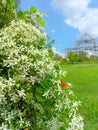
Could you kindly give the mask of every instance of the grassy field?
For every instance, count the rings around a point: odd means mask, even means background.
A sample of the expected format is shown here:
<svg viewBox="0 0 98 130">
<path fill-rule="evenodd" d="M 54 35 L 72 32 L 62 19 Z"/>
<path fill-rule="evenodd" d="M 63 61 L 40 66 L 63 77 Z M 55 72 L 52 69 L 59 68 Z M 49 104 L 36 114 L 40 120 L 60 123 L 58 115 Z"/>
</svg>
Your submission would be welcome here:
<svg viewBox="0 0 98 130">
<path fill-rule="evenodd" d="M 72 65 L 61 65 L 62 69 L 67 70 L 67 75 L 65 79 L 64 80 L 64 81 L 72 83 L 73 88 L 72 88 L 75 93 L 76 96 L 77 94 L 78 99 L 81 100 L 83 106 L 82 107 L 80 111 L 80 112 L 82 115 L 84 119 L 85 125 L 85 130 L 98 130 L 98 64 L 76 64 Z"/>
</svg>

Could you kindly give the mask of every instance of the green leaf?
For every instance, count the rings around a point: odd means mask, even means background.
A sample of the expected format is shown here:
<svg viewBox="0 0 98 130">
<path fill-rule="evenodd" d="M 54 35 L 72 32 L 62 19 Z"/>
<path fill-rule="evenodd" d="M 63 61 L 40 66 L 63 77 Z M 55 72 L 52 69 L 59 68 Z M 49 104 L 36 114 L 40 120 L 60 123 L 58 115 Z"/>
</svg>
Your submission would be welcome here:
<svg viewBox="0 0 98 130">
<path fill-rule="evenodd" d="M 15 2 L 12 0 L 8 0 L 6 1 L 8 5 L 9 4 L 12 8 L 13 7 L 15 6 Z"/>
<path fill-rule="evenodd" d="M 31 101 L 33 98 L 33 93 L 29 92 L 27 92 L 26 95 L 28 100 Z"/>
<path fill-rule="evenodd" d="M 53 75 L 48 74 L 47 76 L 46 74 L 46 79 L 48 80 L 53 79 Z"/>
<path fill-rule="evenodd" d="M 37 12 L 37 8 L 35 7 L 31 7 L 30 10 L 31 15 L 32 13 L 36 13 Z"/>
<path fill-rule="evenodd" d="M 45 82 L 44 81 L 40 81 L 40 83 L 41 87 L 45 87 Z"/>
<path fill-rule="evenodd" d="M 36 99 L 40 102 L 45 102 L 46 101 L 45 97 L 43 97 L 38 94 L 36 94 Z"/>
<path fill-rule="evenodd" d="M 43 93 L 43 89 L 40 87 L 36 87 L 36 92 L 42 94 Z"/>
<path fill-rule="evenodd" d="M 21 11 L 20 11 L 17 13 L 18 17 L 22 17 L 23 16 L 23 12 Z"/>
<path fill-rule="evenodd" d="M 29 11 L 24 11 L 25 16 L 26 15 L 29 14 Z"/>
<path fill-rule="evenodd" d="M 50 87 L 51 87 L 52 84 L 51 84 L 50 80 L 46 79 L 45 81 L 41 81 L 40 83 L 41 87 L 45 88 L 46 89 Z M 47 77 L 46 76 L 46 78 L 47 78 Z"/>
<path fill-rule="evenodd" d="M 19 18 L 24 19 L 26 19 L 26 15 L 25 12 L 19 11 L 17 14 Z"/>
<path fill-rule="evenodd" d="M 43 19 L 39 16 L 37 18 L 40 25 L 43 27 L 45 26 L 45 23 Z"/>
<path fill-rule="evenodd" d="M 46 87 L 49 88 L 51 87 L 51 82 L 50 81 L 46 81 Z"/>
</svg>

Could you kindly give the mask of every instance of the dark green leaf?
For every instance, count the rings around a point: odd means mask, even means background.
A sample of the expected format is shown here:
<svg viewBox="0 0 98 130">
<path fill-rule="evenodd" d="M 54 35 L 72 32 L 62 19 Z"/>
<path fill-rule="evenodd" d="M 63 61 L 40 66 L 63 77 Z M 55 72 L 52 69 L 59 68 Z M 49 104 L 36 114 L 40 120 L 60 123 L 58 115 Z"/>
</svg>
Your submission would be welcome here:
<svg viewBox="0 0 98 130">
<path fill-rule="evenodd" d="M 42 94 L 43 92 L 43 88 L 40 87 L 36 87 L 36 92 Z"/>
<path fill-rule="evenodd" d="M 40 81 L 40 85 L 43 87 L 45 87 L 45 82 L 44 81 Z"/>
<path fill-rule="evenodd" d="M 21 11 L 20 11 L 17 13 L 19 17 L 23 16 L 23 12 Z"/>
<path fill-rule="evenodd" d="M 38 94 L 36 94 L 36 99 L 40 102 L 45 102 L 46 101 L 45 97 L 43 97 Z"/>
</svg>

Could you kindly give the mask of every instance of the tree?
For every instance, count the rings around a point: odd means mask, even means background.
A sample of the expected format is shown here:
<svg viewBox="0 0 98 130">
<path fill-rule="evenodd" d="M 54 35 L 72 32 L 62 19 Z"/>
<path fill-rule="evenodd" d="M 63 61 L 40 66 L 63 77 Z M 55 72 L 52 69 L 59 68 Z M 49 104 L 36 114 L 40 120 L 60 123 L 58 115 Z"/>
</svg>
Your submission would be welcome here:
<svg viewBox="0 0 98 130">
<path fill-rule="evenodd" d="M 54 56 L 54 60 L 57 61 L 61 61 L 62 59 L 62 57 L 57 53 L 55 53 Z"/>
<path fill-rule="evenodd" d="M 67 57 L 68 59 L 68 63 L 72 63 L 79 62 L 79 54 L 71 52 L 69 52 Z"/>
<path fill-rule="evenodd" d="M 79 55 L 79 60 L 80 62 L 87 61 L 88 57 L 87 59 L 87 53 L 85 52 L 80 52 Z"/>
</svg>

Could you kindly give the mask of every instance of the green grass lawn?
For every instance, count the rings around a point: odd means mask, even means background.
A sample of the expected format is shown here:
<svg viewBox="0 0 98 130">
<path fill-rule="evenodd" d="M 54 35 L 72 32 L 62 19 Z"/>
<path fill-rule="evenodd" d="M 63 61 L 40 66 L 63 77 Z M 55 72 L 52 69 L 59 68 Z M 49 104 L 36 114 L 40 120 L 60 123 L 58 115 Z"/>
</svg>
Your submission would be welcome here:
<svg viewBox="0 0 98 130">
<path fill-rule="evenodd" d="M 85 130 L 98 130 L 98 64 L 76 64 L 72 65 L 61 65 L 62 69 L 67 70 L 67 74 L 64 80 L 64 81 L 72 83 L 72 88 L 75 93 L 75 94 L 82 103 L 82 107 L 80 111 L 80 112 L 84 118 L 85 128 Z"/>
</svg>

